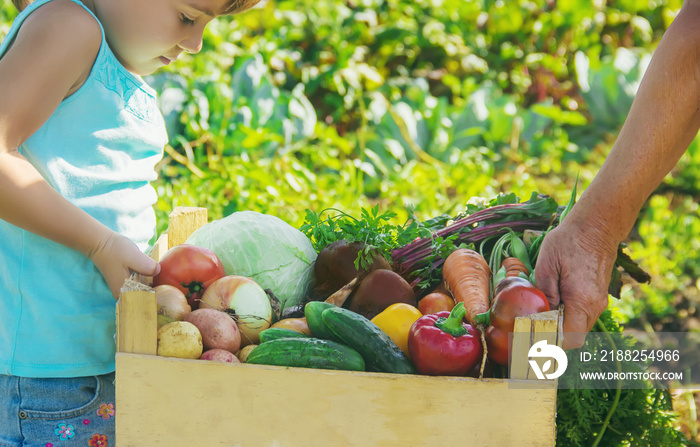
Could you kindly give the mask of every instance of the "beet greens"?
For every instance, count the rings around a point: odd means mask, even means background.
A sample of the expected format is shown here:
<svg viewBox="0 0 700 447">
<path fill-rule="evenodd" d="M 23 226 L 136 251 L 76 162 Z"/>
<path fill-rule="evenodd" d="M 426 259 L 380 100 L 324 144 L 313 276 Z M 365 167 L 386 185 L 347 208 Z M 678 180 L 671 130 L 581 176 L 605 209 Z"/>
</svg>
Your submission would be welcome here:
<svg viewBox="0 0 700 447">
<path fill-rule="evenodd" d="M 534 193 L 528 201 L 520 203 L 514 194 L 502 195 L 481 206 L 472 205 L 462 214 L 456 217 L 452 223 L 430 234 L 391 251 L 391 258 L 395 269 L 405 277 L 410 278 L 415 285 L 425 288 L 435 284 L 440 278 L 441 266 L 448 255 L 459 246 L 477 246 L 488 243 L 492 238 L 513 231 L 520 234 L 525 230 L 545 230 L 553 225 L 560 207 L 552 198 Z"/>
<path fill-rule="evenodd" d="M 521 238 L 528 229 L 540 235 L 527 245 L 531 264 L 535 265 L 542 240 L 548 231 L 556 226 L 575 203 L 575 189 L 567 206 L 559 206 L 553 198 L 535 192 L 524 203 L 513 193 L 499 195 L 489 200 L 467 204 L 465 211 L 454 217 L 445 214 L 423 221 L 419 220 L 409 207 L 409 219 L 402 225 L 395 225 L 390 222 L 397 214 L 390 212 L 380 212 L 378 206 L 362 210 L 358 219 L 340 210 L 329 208 L 317 213 L 306 209 L 306 220 L 300 230 L 308 236 L 317 252 L 334 241 L 362 242 L 364 248 L 358 253 L 356 268 L 366 268 L 375 261 L 375 256 L 382 256 L 391 263 L 393 270 L 400 274 L 411 283 L 412 287 L 427 290 L 438 284 L 442 279 L 442 265 L 449 254 L 457 248 L 466 247 L 476 249 L 488 260 L 498 239 L 506 233 L 513 232 Z M 639 282 L 649 282 L 649 277 L 623 250 L 625 245 L 621 245 L 609 290 L 613 296 L 619 297 L 623 271 Z"/>
</svg>

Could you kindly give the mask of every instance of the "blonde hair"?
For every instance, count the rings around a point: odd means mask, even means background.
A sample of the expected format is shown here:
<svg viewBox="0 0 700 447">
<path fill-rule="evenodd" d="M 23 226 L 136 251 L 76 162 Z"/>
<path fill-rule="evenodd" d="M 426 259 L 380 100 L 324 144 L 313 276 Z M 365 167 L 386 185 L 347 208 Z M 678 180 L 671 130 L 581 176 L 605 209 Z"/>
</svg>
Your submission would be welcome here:
<svg viewBox="0 0 700 447">
<path fill-rule="evenodd" d="M 240 13 L 246 11 L 250 9 L 260 2 L 262 0 L 230 0 L 227 8 L 222 13 L 228 15 Z M 22 1 L 20 0 L 12 0 L 15 1 Z"/>
<path fill-rule="evenodd" d="M 246 11 L 256 5 L 261 0 L 231 0 L 227 8 L 225 9 L 224 14 L 234 14 Z M 34 0 L 11 0 L 14 6 L 21 12 L 27 6 Z"/>
<path fill-rule="evenodd" d="M 30 4 L 32 0 L 12 0 L 13 5 L 20 11 L 21 11 L 28 6 L 29 2 Z"/>
</svg>

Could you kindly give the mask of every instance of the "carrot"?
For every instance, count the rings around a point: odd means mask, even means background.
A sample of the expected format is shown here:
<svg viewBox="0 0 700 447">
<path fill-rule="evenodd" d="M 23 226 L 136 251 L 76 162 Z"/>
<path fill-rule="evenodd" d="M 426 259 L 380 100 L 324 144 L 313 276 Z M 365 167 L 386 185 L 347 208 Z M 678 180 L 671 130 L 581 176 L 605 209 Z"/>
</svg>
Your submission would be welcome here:
<svg viewBox="0 0 700 447">
<path fill-rule="evenodd" d="M 501 267 L 505 268 L 506 273 L 506 277 L 519 276 L 520 271 L 526 275 L 530 275 L 528 269 L 522 261 L 516 257 L 507 257 L 502 260 Z"/>
<path fill-rule="evenodd" d="M 452 293 L 456 303 L 462 302 L 466 311 L 466 318 L 472 325 L 474 316 L 489 310 L 489 296 L 491 271 L 485 259 L 478 253 L 470 249 L 460 248 L 451 253 L 445 261 L 442 272 L 445 287 Z"/>
</svg>

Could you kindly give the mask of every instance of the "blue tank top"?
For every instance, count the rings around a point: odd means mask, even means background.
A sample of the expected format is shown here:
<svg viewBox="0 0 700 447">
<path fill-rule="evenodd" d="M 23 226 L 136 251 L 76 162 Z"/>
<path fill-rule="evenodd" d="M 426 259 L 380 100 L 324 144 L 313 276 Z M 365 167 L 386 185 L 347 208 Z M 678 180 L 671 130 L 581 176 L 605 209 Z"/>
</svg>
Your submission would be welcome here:
<svg viewBox="0 0 700 447">
<path fill-rule="evenodd" d="M 128 237 L 144 251 L 154 234 L 156 221 L 153 206 L 158 196 L 150 182 L 156 179 L 155 164 L 160 160 L 167 137 L 164 122 L 156 103 L 156 94 L 141 78 L 130 73 L 118 62 L 107 43 L 102 28 L 102 43 L 88 79 L 76 92 L 62 102 L 44 125 L 22 144 L 20 151 L 62 196 L 113 230 Z M 115 302 L 103 278 L 92 262 L 82 254 L 0 220 L 0 373 L 29 377 L 68 377 L 104 374 L 114 370 L 115 342 Z M 0 58 L 4 55 L 26 17 L 50 0 L 36 0 L 18 15 L 0 48 Z"/>
</svg>

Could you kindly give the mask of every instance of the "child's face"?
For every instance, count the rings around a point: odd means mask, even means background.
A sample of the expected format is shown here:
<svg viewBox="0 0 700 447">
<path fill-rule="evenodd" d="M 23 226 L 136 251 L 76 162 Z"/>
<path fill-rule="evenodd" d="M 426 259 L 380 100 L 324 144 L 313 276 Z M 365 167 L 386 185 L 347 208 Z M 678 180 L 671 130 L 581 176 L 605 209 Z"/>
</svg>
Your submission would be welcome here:
<svg viewBox="0 0 700 447">
<path fill-rule="evenodd" d="M 130 71 L 139 75 L 147 75 L 175 60 L 183 52 L 195 53 L 201 50 L 203 29 L 228 4 L 226 0 L 87 0 L 85 2 L 95 13 L 104 27 L 108 43 L 118 60 Z"/>
</svg>

